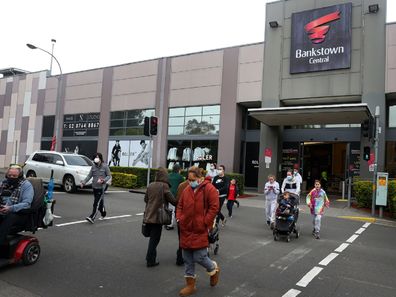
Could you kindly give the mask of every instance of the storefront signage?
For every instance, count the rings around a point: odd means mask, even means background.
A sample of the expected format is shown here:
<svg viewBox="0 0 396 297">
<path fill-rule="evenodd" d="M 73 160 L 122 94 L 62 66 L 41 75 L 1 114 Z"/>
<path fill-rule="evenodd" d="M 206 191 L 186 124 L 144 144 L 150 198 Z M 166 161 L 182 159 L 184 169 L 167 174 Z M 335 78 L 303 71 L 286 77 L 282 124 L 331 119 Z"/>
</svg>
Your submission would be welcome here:
<svg viewBox="0 0 396 297">
<path fill-rule="evenodd" d="M 74 136 L 98 136 L 99 131 L 100 115 L 99 113 L 90 113 L 86 114 L 82 114 L 64 115 L 63 132 L 63 137 Z"/>
<path fill-rule="evenodd" d="M 290 72 L 292 74 L 319 71 L 348 68 L 351 68 L 351 40 L 352 24 L 351 20 L 352 10 L 352 3 L 347 3 L 292 14 Z"/>
</svg>

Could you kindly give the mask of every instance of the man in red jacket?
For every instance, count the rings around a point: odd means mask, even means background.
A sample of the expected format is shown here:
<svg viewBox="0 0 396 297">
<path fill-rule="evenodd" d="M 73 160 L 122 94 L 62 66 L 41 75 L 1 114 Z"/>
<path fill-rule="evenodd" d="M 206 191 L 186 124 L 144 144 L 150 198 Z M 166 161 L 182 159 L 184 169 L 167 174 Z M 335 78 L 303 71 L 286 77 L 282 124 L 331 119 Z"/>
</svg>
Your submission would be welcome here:
<svg viewBox="0 0 396 297">
<path fill-rule="evenodd" d="M 219 199 L 218 192 L 214 186 L 209 181 L 201 179 L 201 172 L 199 168 L 192 166 L 188 172 L 188 180 L 189 184 L 183 191 L 178 202 L 176 214 L 180 230 L 180 245 L 183 250 L 183 256 L 185 264 L 185 272 L 186 286 L 179 292 L 180 296 L 188 296 L 194 294 L 196 290 L 195 284 L 196 280 L 195 271 L 195 263 L 202 265 L 207 271 L 210 277 L 210 285 L 215 286 L 218 282 L 220 269 L 216 262 L 212 261 L 208 256 L 208 231 L 213 228 L 214 220 L 219 209 Z"/>
</svg>

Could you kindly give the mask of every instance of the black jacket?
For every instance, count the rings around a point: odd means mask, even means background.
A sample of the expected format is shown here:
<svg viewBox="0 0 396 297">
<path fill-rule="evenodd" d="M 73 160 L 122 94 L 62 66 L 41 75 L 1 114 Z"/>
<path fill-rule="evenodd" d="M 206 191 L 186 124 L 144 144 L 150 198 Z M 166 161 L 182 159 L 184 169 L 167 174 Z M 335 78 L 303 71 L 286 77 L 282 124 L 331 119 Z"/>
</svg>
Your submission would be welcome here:
<svg viewBox="0 0 396 297">
<path fill-rule="evenodd" d="M 219 192 L 219 196 L 227 196 L 228 194 L 229 185 L 230 181 L 229 178 L 225 176 L 221 177 L 217 175 L 217 176 L 214 177 L 212 183 Z"/>
</svg>

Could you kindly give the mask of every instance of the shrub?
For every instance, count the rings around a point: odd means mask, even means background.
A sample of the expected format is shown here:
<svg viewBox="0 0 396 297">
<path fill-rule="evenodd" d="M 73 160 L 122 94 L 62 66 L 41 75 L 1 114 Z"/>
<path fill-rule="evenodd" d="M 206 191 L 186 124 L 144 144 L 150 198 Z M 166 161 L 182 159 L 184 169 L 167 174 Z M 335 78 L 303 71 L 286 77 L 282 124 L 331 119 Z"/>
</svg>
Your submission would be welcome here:
<svg viewBox="0 0 396 297">
<path fill-rule="evenodd" d="M 137 176 L 132 174 L 123 173 L 117 172 L 113 172 L 112 175 L 112 186 L 125 188 L 129 188 L 129 189 L 138 187 L 137 186 Z"/>
<path fill-rule="evenodd" d="M 353 192 L 355 199 L 356 197 L 358 207 L 370 208 L 371 207 L 372 199 L 372 182 L 368 181 L 355 181 L 353 184 Z"/>
</svg>

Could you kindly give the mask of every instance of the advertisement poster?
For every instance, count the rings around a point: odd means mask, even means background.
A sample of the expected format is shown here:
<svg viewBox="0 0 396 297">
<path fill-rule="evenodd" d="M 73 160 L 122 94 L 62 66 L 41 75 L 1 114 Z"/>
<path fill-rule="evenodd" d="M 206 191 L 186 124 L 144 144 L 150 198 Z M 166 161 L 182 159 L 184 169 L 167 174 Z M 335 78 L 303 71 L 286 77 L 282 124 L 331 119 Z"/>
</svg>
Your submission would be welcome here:
<svg viewBox="0 0 396 297">
<path fill-rule="evenodd" d="M 148 168 L 149 160 L 149 140 L 122 140 L 118 141 L 112 140 L 114 141 L 109 141 L 108 152 L 108 161 L 111 167 L 112 166 L 139 167 L 140 168 Z M 150 160 L 150 167 L 152 167 L 152 160 Z M 151 143 L 151 151 L 153 149 Z"/>
<path fill-rule="evenodd" d="M 360 143 L 358 142 L 351 142 L 350 147 L 350 152 L 349 159 L 350 157 L 349 166 L 349 170 L 350 176 L 359 176 L 360 174 Z"/>
<path fill-rule="evenodd" d="M 92 160 L 94 155 L 97 151 L 97 146 L 98 142 L 96 141 L 63 141 L 62 144 L 62 150 L 63 152 L 67 152 L 74 153 L 86 156 Z"/>
</svg>

